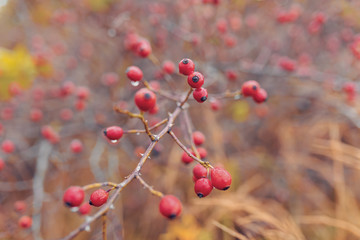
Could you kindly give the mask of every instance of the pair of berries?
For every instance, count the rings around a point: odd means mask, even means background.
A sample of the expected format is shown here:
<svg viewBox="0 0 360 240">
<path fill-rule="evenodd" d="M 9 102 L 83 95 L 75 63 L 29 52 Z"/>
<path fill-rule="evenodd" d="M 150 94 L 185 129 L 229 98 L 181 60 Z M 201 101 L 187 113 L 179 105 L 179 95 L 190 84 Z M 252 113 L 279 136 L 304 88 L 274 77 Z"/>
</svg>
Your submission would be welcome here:
<svg viewBox="0 0 360 240">
<path fill-rule="evenodd" d="M 195 100 L 201 103 L 206 101 L 208 97 L 208 93 L 206 89 L 201 87 L 204 83 L 204 77 L 202 74 L 198 72 L 194 72 L 195 70 L 195 65 L 193 61 L 191 59 L 185 58 L 186 59 L 182 59 L 179 63 L 179 73 L 188 76 L 187 81 L 190 86 L 195 89 L 193 93 L 193 96 Z"/>
<path fill-rule="evenodd" d="M 81 205 L 83 203 L 85 195 L 84 189 L 78 186 L 70 186 L 65 192 L 63 196 L 63 200 L 65 204 L 69 207 L 77 207 Z M 106 191 L 102 189 L 98 189 L 92 193 L 90 197 L 89 204 L 94 206 L 99 207 L 106 203 L 109 195 L 108 191 Z M 86 206 L 81 206 L 83 207 L 82 211 L 86 212 L 88 207 Z"/>
<path fill-rule="evenodd" d="M 210 169 L 210 172 L 211 180 L 207 178 L 207 169 L 201 165 L 199 164 L 194 167 L 193 172 L 193 180 L 195 181 L 194 190 L 196 194 L 197 194 L 199 198 L 205 197 L 210 194 L 212 190 L 214 187 L 219 190 L 226 190 L 230 187 L 232 179 L 230 173 L 229 173 L 224 169 L 220 167 L 216 167 L 212 169 Z"/>
<path fill-rule="evenodd" d="M 183 152 L 181 159 L 183 163 L 188 164 L 192 162 L 193 162 L 193 158 L 189 156 L 186 152 Z M 205 148 L 199 147 L 197 149 L 198 154 L 199 152 L 200 158 L 201 159 L 205 159 L 207 156 L 207 150 Z M 192 155 L 197 155 L 192 151 L 191 151 Z"/>
<path fill-rule="evenodd" d="M 267 92 L 262 88 L 260 86 L 258 82 L 253 80 L 249 80 L 251 81 L 246 81 L 242 86 L 241 92 L 242 90 L 242 95 L 245 97 L 251 96 L 256 103 L 261 103 L 267 100 Z"/>
<path fill-rule="evenodd" d="M 156 95 L 151 91 L 146 88 L 142 88 L 136 92 L 134 99 L 135 103 L 140 110 L 145 112 L 153 110 L 156 106 Z M 143 72 L 142 71 L 139 67 L 135 66 L 131 66 L 127 68 L 126 73 L 126 74 L 130 81 L 132 81 L 134 86 L 136 86 L 138 82 L 142 80 L 143 76 Z"/>
</svg>

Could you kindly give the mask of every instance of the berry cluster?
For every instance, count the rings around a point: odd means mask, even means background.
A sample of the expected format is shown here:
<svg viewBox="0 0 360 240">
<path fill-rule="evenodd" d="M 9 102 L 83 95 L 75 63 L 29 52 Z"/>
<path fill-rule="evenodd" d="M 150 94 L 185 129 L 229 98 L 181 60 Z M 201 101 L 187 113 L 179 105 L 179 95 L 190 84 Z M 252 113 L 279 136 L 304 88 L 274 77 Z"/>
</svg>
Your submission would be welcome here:
<svg viewBox="0 0 360 240">
<path fill-rule="evenodd" d="M 243 97 L 247 97 L 251 96 L 256 103 L 261 103 L 266 101 L 267 99 L 267 91 L 260 87 L 259 82 L 252 80 L 244 82 L 241 89 Z"/>
<path fill-rule="evenodd" d="M 187 81 L 190 86 L 191 87 L 195 89 L 193 93 L 193 97 L 197 102 L 201 103 L 206 101 L 208 97 L 208 93 L 206 89 L 202 87 L 204 83 L 204 77 L 201 73 L 197 72 L 193 72 L 195 71 L 195 65 L 194 63 L 191 59 L 185 58 L 179 62 L 179 73 L 188 76 Z"/>
</svg>

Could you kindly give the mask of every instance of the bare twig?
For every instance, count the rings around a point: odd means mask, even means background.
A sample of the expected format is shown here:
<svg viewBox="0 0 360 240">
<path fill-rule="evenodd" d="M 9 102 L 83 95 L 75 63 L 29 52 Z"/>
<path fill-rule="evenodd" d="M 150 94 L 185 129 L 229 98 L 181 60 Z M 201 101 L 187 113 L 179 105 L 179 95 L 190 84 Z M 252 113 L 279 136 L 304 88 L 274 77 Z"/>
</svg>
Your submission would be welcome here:
<svg viewBox="0 0 360 240">
<path fill-rule="evenodd" d="M 186 147 L 176 136 L 172 131 L 169 131 L 168 133 L 181 148 L 186 152 L 189 156 L 200 164 L 207 168 L 213 168 L 209 162 L 205 161 L 202 160 L 192 154 Z"/>
<path fill-rule="evenodd" d="M 143 178 L 138 175 L 136 175 L 136 177 L 143 186 L 149 190 L 152 194 L 157 196 L 159 197 L 163 197 L 163 193 L 162 193 L 158 191 L 154 190 L 154 188 L 147 183 L 146 182 Z"/>
</svg>

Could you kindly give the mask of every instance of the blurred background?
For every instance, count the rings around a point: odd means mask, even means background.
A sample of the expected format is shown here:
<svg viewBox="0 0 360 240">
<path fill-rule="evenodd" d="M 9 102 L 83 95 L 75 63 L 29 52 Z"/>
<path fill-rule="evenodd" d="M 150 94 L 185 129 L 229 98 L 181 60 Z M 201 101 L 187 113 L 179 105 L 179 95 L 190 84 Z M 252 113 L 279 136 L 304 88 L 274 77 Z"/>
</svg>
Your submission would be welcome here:
<svg viewBox="0 0 360 240">
<path fill-rule="evenodd" d="M 360 117 L 357 91 L 360 65 L 360 37 L 356 35 L 360 26 L 360 1 L 338 0 L 297 1 L 285 0 L 158 0 L 80 0 L 76 1 L 30 0 L 0 0 L 0 170 L 0 239 L 58 239 L 64 237 L 85 221 L 85 217 L 69 210 L 62 202 L 63 192 L 71 185 L 82 186 L 96 182 L 111 181 L 119 183 L 132 172 L 150 142 L 146 134 L 126 135 L 116 144 L 109 143 L 103 136 L 103 129 L 116 124 L 126 130 L 143 128 L 141 122 L 113 112 L 114 105 L 137 112 L 133 99 L 136 91 L 144 85 L 133 86 L 125 75 L 129 65 L 140 66 L 151 86 L 178 96 L 187 91 L 186 77 L 177 74 L 177 64 L 184 56 L 194 60 L 197 70 L 204 74 L 209 97 L 207 102 L 200 104 L 191 98 L 188 103 L 192 129 L 200 131 L 207 137 L 203 147 L 209 152 L 206 158 L 211 164 L 223 166 L 233 175 L 232 187 L 226 192 L 214 191 L 207 198 L 199 199 L 193 190 L 192 171 L 194 164 L 184 165 L 181 160 L 182 150 L 167 135 L 160 141 L 141 171 L 144 179 L 158 191 L 177 196 L 184 206 L 181 218 L 169 222 L 158 211 L 159 198 L 150 194 L 138 181 L 133 181 L 122 192 L 108 216 L 108 239 L 214 240 L 245 239 L 326 239 L 343 240 L 360 239 L 360 191 L 357 184 L 360 180 Z M 268 102 L 260 104 L 244 97 L 222 98 L 222 93 L 238 91 L 246 80 L 257 80 L 268 93 Z M 158 95 L 158 113 L 145 115 L 151 126 L 165 118 L 176 108 L 176 103 Z M 184 113 L 177 120 L 173 130 L 186 146 L 191 145 L 184 125 Z M 74 239 L 102 239 L 99 219 L 93 223 L 89 232 L 83 232 Z M 150 43 L 152 53 L 144 58 L 137 52 L 136 45 L 139 40 Z M 32 216 L 33 226 L 28 229 L 19 228 L 18 222 L 22 215 Z M 164 61 L 174 62 L 175 73 L 164 72 Z M 15 201 L 20 201 L 27 206 L 19 209 Z"/>
</svg>

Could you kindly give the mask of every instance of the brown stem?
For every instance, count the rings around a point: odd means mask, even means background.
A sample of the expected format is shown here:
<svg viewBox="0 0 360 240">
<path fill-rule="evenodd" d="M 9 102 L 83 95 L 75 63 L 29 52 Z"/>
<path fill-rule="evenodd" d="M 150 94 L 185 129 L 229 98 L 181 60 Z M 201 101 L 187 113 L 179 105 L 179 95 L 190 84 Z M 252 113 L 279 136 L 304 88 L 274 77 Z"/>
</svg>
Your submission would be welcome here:
<svg viewBox="0 0 360 240">
<path fill-rule="evenodd" d="M 169 134 L 173 139 L 188 155 L 189 156 L 203 166 L 207 168 L 213 168 L 209 162 L 205 161 L 202 160 L 192 154 L 182 142 L 181 144 L 181 142 L 172 131 L 168 131 Z"/>
<path fill-rule="evenodd" d="M 151 130 L 155 129 L 164 124 L 167 123 L 168 119 L 166 119 L 168 118 L 164 119 L 153 126 L 149 128 L 149 131 L 153 131 Z M 134 129 L 132 130 L 126 130 L 123 132 L 124 134 L 139 133 L 147 133 L 145 132 L 147 131 L 138 129 Z"/>
<path fill-rule="evenodd" d="M 102 230 L 103 240 L 107 240 L 107 218 L 106 214 L 108 213 L 104 213 L 102 216 L 103 226 L 102 225 Z"/>
<path fill-rule="evenodd" d="M 114 106 L 114 110 L 119 113 L 125 114 L 129 116 L 131 118 L 137 118 L 141 120 L 144 126 L 145 130 L 145 131 L 152 141 L 156 140 L 155 139 L 155 138 L 151 133 L 149 129 L 149 127 L 147 121 L 144 117 L 142 111 L 140 114 L 136 114 L 131 112 L 127 110 L 124 110 L 118 107 L 119 106 Z"/>
<path fill-rule="evenodd" d="M 116 187 L 117 185 L 116 183 L 110 182 L 104 182 L 100 183 L 95 183 L 87 185 L 86 185 L 82 187 L 84 191 L 86 191 L 93 188 L 98 188 L 107 186 Z"/>
<path fill-rule="evenodd" d="M 154 190 L 154 188 L 147 183 L 146 182 L 142 177 L 139 176 L 141 175 L 136 175 L 136 177 L 143 186 L 149 190 L 152 194 L 157 196 L 159 197 L 163 197 L 163 193 L 162 193 L 158 191 Z"/>
<path fill-rule="evenodd" d="M 173 96 L 173 94 L 162 90 L 156 90 L 150 86 L 150 84 L 145 80 L 143 80 L 143 82 L 146 88 L 147 88 L 155 93 L 168 99 L 173 101 L 178 102 L 179 100 L 178 98 Z"/>
</svg>

